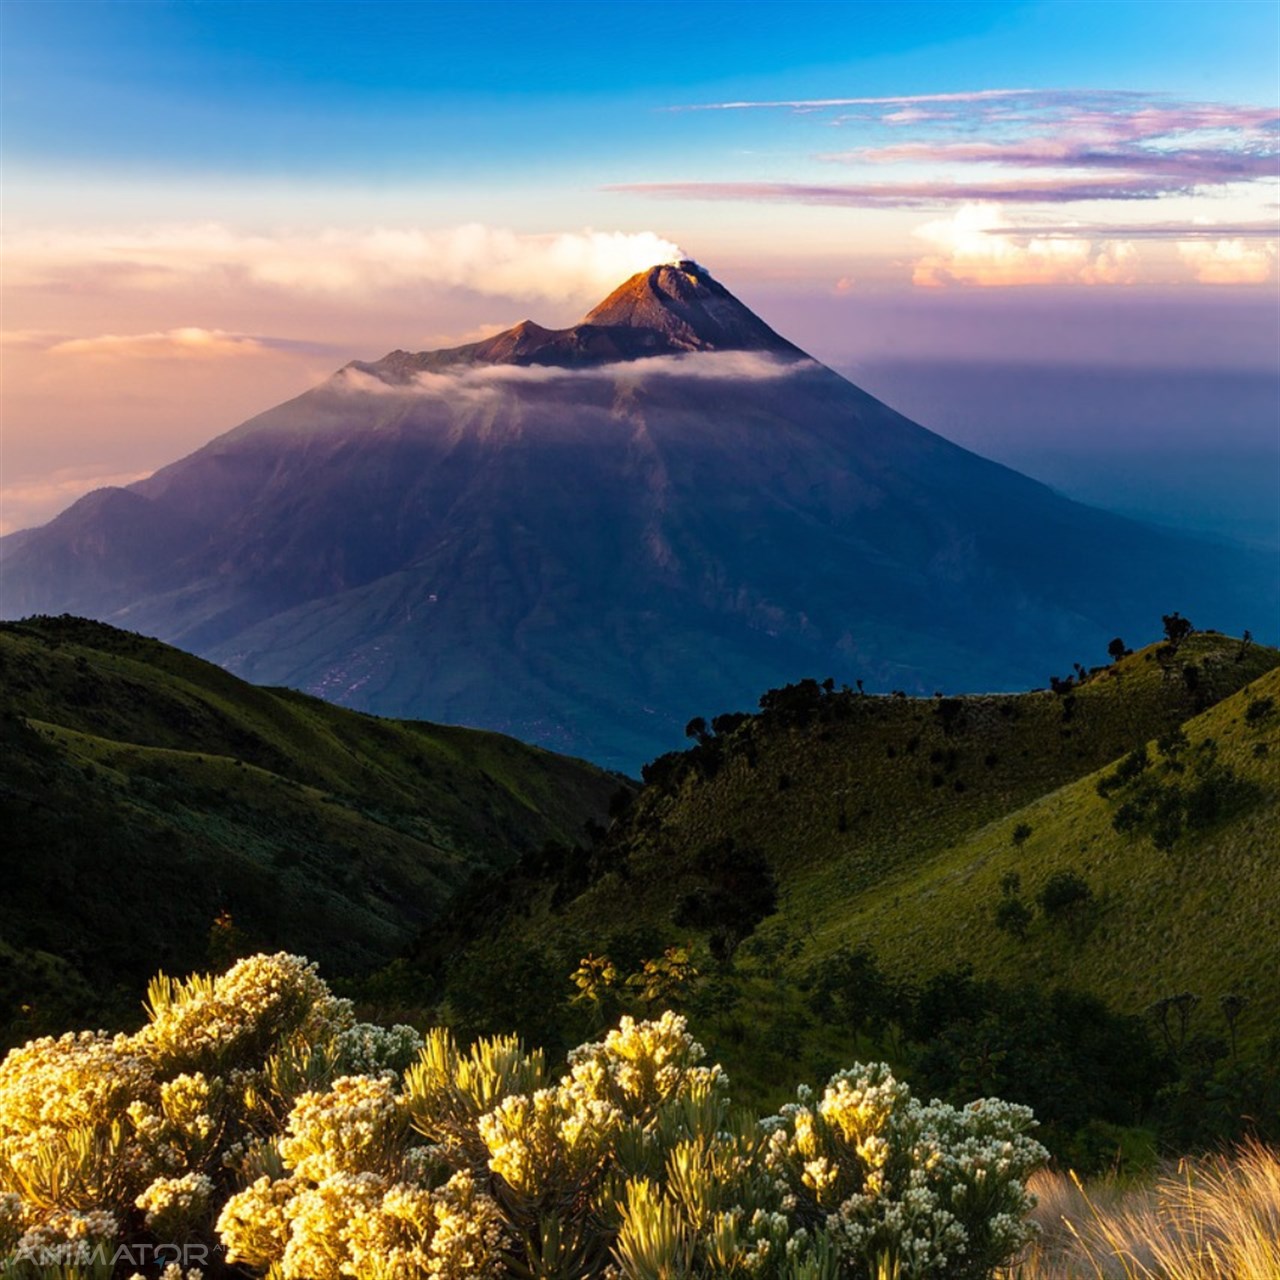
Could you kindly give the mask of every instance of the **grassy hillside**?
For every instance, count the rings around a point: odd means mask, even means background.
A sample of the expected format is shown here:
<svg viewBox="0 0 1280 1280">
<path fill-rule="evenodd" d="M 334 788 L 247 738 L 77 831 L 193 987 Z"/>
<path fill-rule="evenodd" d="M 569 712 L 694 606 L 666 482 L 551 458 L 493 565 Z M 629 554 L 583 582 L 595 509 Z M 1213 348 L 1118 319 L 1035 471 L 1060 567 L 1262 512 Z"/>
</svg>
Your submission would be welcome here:
<svg viewBox="0 0 1280 1280">
<path fill-rule="evenodd" d="M 998 819 L 861 894 L 814 939 L 818 949 L 852 937 L 870 946 L 904 976 L 919 977 L 944 966 L 968 961 L 982 974 L 1011 982 L 1026 972 L 1056 976 L 1135 1012 L 1164 997 L 1190 990 L 1213 1010 L 1232 991 L 1248 999 L 1238 1025 L 1243 1037 L 1273 1033 L 1280 1013 L 1280 670 L 1273 670 L 1184 725 L 1186 742 L 1148 743 L 1148 766 L 1130 783 L 1103 797 L 1115 769 L 1099 771 Z M 1052 875 L 1064 872 L 1080 875 L 1095 897 L 1071 920 L 1069 912 L 1053 920 L 1033 903 Z M 1019 896 L 1033 913 L 1023 939 L 994 927 L 995 910 L 1006 894 L 1001 882 L 1012 873 L 1020 878 Z M 1149 791 L 1144 818 L 1133 829 L 1117 831 L 1114 820 L 1140 787 Z M 1163 840 L 1152 819 L 1168 799 L 1180 800 L 1181 819 Z M 1012 834 L 1029 831 L 1019 845 Z"/>
<path fill-rule="evenodd" d="M 692 940 L 707 996 L 724 964 L 708 952 L 729 949 L 758 926 L 733 962 L 740 1008 L 717 1026 L 737 1044 L 719 1046 L 735 1069 L 769 1081 L 768 1057 L 848 1053 L 849 1028 L 802 1026 L 792 1017 L 808 976 L 841 949 L 871 948 L 891 977 L 919 986 L 943 970 L 970 963 L 979 977 L 1092 991 L 1117 1010 L 1139 1014 L 1154 1000 L 1191 989 L 1218 1028 L 1217 1000 L 1232 990 L 1250 999 L 1238 1028 L 1246 1038 L 1261 1038 L 1280 1012 L 1274 976 L 1280 956 L 1273 885 L 1279 882 L 1280 711 L 1264 712 L 1268 696 L 1280 706 L 1280 653 L 1213 633 L 1197 633 L 1175 648 L 1154 644 L 1051 691 L 952 698 L 869 697 L 807 683 L 765 695 L 761 713 L 690 725 L 699 745 L 647 767 L 646 783 L 623 820 L 591 851 L 553 866 L 524 864 L 464 898 L 440 937 L 462 944 L 488 923 L 492 933 L 453 966 L 473 989 L 477 971 L 522 947 L 542 955 L 544 1000 L 565 999 L 570 970 L 589 952 L 628 961 Z M 1147 796 L 1147 816 L 1127 833 L 1111 826 L 1134 786 L 1175 786 L 1196 797 L 1170 848 L 1157 848 L 1150 834 L 1162 796 Z M 1094 898 L 1050 921 L 1034 901 L 1054 871 L 1081 874 Z M 1096 783 L 1130 752 L 1146 744 L 1150 762 L 1139 780 L 1101 799 Z M 1010 872 L 1032 918 L 1021 941 L 995 924 Z M 1172 738 L 1172 762 L 1153 745 L 1184 726 L 1187 743 Z M 776 911 L 757 888 L 771 875 L 776 879 Z M 448 961 L 443 949 L 425 947 L 429 965 Z"/>
<path fill-rule="evenodd" d="M 772 696 L 763 712 L 712 736 L 688 753 L 656 762 L 614 845 L 625 870 L 627 893 L 617 893 L 617 874 L 599 881 L 579 906 L 597 919 L 634 920 L 638 900 L 659 910 L 686 867 L 703 847 L 728 837 L 767 856 L 784 889 L 784 914 L 814 940 L 839 931 L 856 897 L 952 848 L 972 833 L 1116 760 L 1130 749 L 1177 726 L 1277 666 L 1280 654 L 1215 634 L 1194 634 L 1172 658 L 1153 645 L 1125 657 L 1068 692 L 924 699 L 871 697 L 796 687 Z"/>
<path fill-rule="evenodd" d="M 179 971 L 208 963 L 212 921 L 226 910 L 236 929 L 215 931 L 214 947 L 291 947 L 320 959 L 336 974 L 352 974 L 386 962 L 435 917 L 454 889 L 478 868 L 499 868 L 546 842 L 575 840 L 588 820 L 600 820 L 620 780 L 588 765 L 494 734 L 356 714 L 290 691 L 257 688 L 170 646 L 95 623 L 63 617 L 0 625 L 0 788 L 6 836 L 0 919 L 0 1014 L 14 1033 L 135 1005 L 138 983 L 158 967 Z"/>
</svg>

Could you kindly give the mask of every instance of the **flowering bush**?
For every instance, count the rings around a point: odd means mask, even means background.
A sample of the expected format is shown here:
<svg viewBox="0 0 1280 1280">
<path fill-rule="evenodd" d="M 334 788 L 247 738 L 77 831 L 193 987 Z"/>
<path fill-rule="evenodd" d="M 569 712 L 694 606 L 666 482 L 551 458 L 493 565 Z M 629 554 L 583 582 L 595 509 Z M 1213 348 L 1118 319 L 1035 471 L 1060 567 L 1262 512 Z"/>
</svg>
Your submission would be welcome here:
<svg viewBox="0 0 1280 1280">
<path fill-rule="evenodd" d="M 10 1053 L 0 1066 L 0 1268 L 5 1280 L 111 1275 L 141 1242 L 221 1244 L 230 1263 L 278 1280 L 400 1280 L 520 1277 L 655 1280 L 753 1276 L 769 1280 L 865 1280 L 892 1273 L 906 1280 L 979 1280 L 1015 1253 L 1029 1237 L 1026 1178 L 1043 1159 L 1028 1110 L 988 1099 L 963 1109 L 917 1102 L 885 1066 L 857 1067 L 833 1076 L 820 1096 L 805 1087 L 781 1114 L 761 1121 L 731 1109 L 727 1080 L 672 1012 L 647 1022 L 625 1018 L 599 1041 L 572 1051 L 560 1079 L 549 1079 L 544 1058 L 508 1036 L 482 1040 L 462 1051 L 448 1031 L 360 1025 L 304 959 L 280 954 L 239 961 L 225 975 L 153 982 L 148 1025 L 132 1037 L 90 1033 L 38 1040 Z M 170 1265 L 161 1280 L 201 1280 L 189 1268 Z"/>
<path fill-rule="evenodd" d="M 938 1102 L 922 1106 L 883 1064 L 836 1073 L 817 1102 L 807 1088 L 780 1116 L 764 1123 L 771 1130 L 766 1162 L 788 1187 L 783 1203 L 805 1221 L 822 1220 L 834 1246 L 847 1265 L 869 1269 L 886 1262 L 908 1276 L 979 1280 L 1026 1243 L 1032 1233 L 1026 1216 L 1034 1205 L 1024 1182 L 1046 1157 L 1042 1147 L 1026 1135 L 1034 1120 L 1028 1108 L 985 1099 L 960 1110 Z"/>
</svg>

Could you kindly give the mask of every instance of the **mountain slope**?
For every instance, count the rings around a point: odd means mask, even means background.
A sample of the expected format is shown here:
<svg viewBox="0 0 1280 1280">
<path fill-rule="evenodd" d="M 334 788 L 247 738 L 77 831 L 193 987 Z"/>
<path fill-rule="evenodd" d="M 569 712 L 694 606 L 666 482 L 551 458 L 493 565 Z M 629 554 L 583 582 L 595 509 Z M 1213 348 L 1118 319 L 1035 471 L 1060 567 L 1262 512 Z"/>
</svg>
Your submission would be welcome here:
<svg viewBox="0 0 1280 1280">
<path fill-rule="evenodd" d="M 1104 799 L 1097 788 L 1115 769 L 1098 771 L 997 820 L 863 896 L 816 942 L 819 949 L 839 938 L 856 937 L 890 960 L 900 975 L 918 976 L 968 961 L 983 975 L 1015 982 L 1025 972 L 1054 975 L 1136 1013 L 1159 999 L 1188 990 L 1203 999 L 1207 1019 L 1216 1019 L 1219 999 L 1232 992 L 1248 999 L 1240 1023 L 1241 1035 L 1261 1039 L 1273 1032 L 1280 1008 L 1280 899 L 1275 890 L 1280 880 L 1280 670 L 1274 670 L 1185 724 L 1174 772 L 1155 741 L 1149 742 L 1147 777 L 1166 793 L 1179 782 L 1186 792 L 1207 760 L 1236 780 L 1216 815 L 1183 826 L 1169 847 L 1161 848 L 1149 829 L 1116 830 L 1114 822 L 1125 795 Z M 992 927 L 1004 876 L 1018 874 L 1028 903 L 1056 872 L 1080 874 L 1098 899 L 1077 928 L 1054 922 L 1037 910 L 1022 940 Z M 1010 836 L 1019 826 L 1030 830 L 1020 846 Z"/>
<path fill-rule="evenodd" d="M 600 820 L 620 781 L 591 767 L 492 734 L 360 715 L 293 692 L 252 687 L 220 669 L 154 641 L 78 619 L 37 619 L 0 627 L 0 717 L 5 741 L 0 773 L 6 837 L 0 917 L 0 999 L 19 993 L 42 1019 L 41 994 L 79 1002 L 85 1014 L 109 1006 L 116 988 L 132 989 L 158 966 L 183 971 L 206 964 L 209 927 L 224 909 L 253 946 L 304 950 L 340 974 L 384 964 L 437 915 L 455 888 L 478 869 L 501 867 L 547 840 L 574 840 L 587 820 Z"/>
<path fill-rule="evenodd" d="M 100 617 L 190 648 L 257 682 L 294 686 L 355 708 L 492 727 L 628 769 L 675 743 L 691 705 L 736 705 L 808 668 L 881 689 L 1015 689 L 1174 608 L 1268 635 L 1278 593 L 1269 557 L 1181 538 L 1077 505 L 910 422 L 788 344 L 701 268 L 685 262 L 638 274 L 571 329 L 549 330 L 528 322 L 476 345 L 351 364 L 321 386 L 254 419 L 129 489 L 93 493 L 46 526 L 0 540 L 0 607 L 6 616 L 68 610 Z"/>
<path fill-rule="evenodd" d="M 777 879 L 777 907 L 760 926 L 764 936 L 796 944 L 787 966 L 793 980 L 839 947 L 870 946 L 893 976 L 919 981 L 968 961 L 983 975 L 1015 983 L 1025 977 L 1092 991 L 1129 1013 L 1185 988 L 1201 994 L 1211 1007 L 1232 988 L 1252 999 L 1241 1027 L 1256 1039 L 1280 1016 L 1275 884 L 1280 865 L 1280 653 L 1215 634 L 1196 634 L 1170 655 L 1166 646 L 1148 646 L 1063 692 L 925 700 L 861 696 L 808 683 L 768 694 L 761 714 L 718 719 L 690 751 L 655 762 L 628 813 L 594 855 L 594 882 L 570 888 L 513 870 L 511 892 L 489 891 L 505 918 L 482 897 L 445 925 L 444 937 L 480 928 L 480 915 L 502 921 L 491 941 L 478 943 L 476 956 L 508 954 L 517 938 L 551 949 L 566 976 L 583 955 L 612 954 L 639 930 L 673 944 L 708 931 L 681 907 L 701 891 L 748 897 L 731 868 L 766 865 Z M 1188 742 L 1173 749 L 1184 767 L 1172 770 L 1153 744 L 1144 778 L 1187 791 L 1213 777 L 1220 806 L 1184 823 L 1170 849 L 1157 848 L 1146 825 L 1121 833 L 1111 823 L 1132 789 L 1101 799 L 1096 786 L 1129 753 L 1184 726 Z M 1053 873 L 1071 870 L 1085 877 L 1098 902 L 1071 927 L 1048 920 L 1033 902 Z M 995 927 L 1002 877 L 1013 870 L 1035 915 L 1025 940 L 1019 941 Z M 730 856 L 709 875 L 707 852 L 729 848 Z"/>
</svg>

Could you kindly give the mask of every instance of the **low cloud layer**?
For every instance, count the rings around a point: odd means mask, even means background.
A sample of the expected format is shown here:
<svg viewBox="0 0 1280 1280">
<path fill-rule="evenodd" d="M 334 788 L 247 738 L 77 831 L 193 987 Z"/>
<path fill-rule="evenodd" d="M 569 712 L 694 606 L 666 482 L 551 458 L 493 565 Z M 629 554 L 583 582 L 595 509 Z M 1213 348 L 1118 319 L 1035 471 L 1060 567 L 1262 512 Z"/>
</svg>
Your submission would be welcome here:
<svg viewBox="0 0 1280 1280">
<path fill-rule="evenodd" d="M 1264 284 L 1273 278 L 1277 260 L 1276 243 L 1258 243 L 1239 238 L 1200 239 L 1178 242 L 1179 255 L 1198 281 L 1205 284 L 1232 285 Z"/>
<path fill-rule="evenodd" d="M 816 362 L 779 359 L 764 353 L 729 351 L 665 355 L 578 369 L 544 365 L 468 365 L 444 371 L 419 372 L 409 383 L 391 383 L 355 367 L 342 370 L 332 382 L 339 391 L 357 395 L 412 396 L 454 400 L 488 399 L 522 386 L 562 383 L 569 385 L 596 382 L 623 384 L 670 378 L 731 381 L 773 381 L 817 368 Z"/>
<path fill-rule="evenodd" d="M 926 224 L 916 233 L 932 250 L 914 264 L 913 283 L 923 287 L 943 287 L 955 284 L 988 287 L 1057 284 L 1129 284 L 1138 280 L 1138 255 L 1133 245 L 1123 240 L 1096 240 L 1085 237 L 1019 237 L 1006 230 L 1002 210 L 996 205 L 966 205 L 951 217 Z"/>
<path fill-rule="evenodd" d="M 1124 227 L 1056 226 L 1042 229 L 1010 223 L 999 204 L 973 204 L 960 207 L 953 215 L 920 226 L 914 234 L 928 245 L 928 252 L 914 263 L 912 281 L 917 286 L 935 288 L 951 286 L 1006 287 L 1032 285 L 1132 285 L 1169 277 L 1169 266 L 1150 255 L 1151 241 L 1170 241 L 1176 251 L 1175 268 L 1181 280 L 1214 285 L 1253 285 L 1266 283 L 1273 278 L 1277 257 L 1275 241 L 1234 235 L 1229 228 L 1200 227 L 1164 228 L 1161 235 L 1129 236 Z"/>
<path fill-rule="evenodd" d="M 202 284 L 219 287 L 250 286 L 289 293 L 359 297 L 375 292 L 425 285 L 464 288 L 477 293 L 519 299 L 593 302 L 628 276 L 654 265 L 682 258 L 680 247 L 652 232 L 578 232 L 536 236 L 474 223 L 447 230 L 389 229 L 333 229 L 255 234 L 212 223 L 125 231 L 57 231 L 11 235 L 6 242 L 6 275 L 9 286 L 75 290 L 110 289 L 162 290 Z"/>
</svg>

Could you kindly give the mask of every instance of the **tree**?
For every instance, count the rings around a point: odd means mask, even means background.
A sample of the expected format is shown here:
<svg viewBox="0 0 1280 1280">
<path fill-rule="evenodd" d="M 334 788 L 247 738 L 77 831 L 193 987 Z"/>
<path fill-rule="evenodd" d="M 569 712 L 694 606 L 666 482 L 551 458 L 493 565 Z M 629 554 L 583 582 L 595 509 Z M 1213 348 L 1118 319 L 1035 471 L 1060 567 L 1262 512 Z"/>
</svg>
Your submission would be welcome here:
<svg viewBox="0 0 1280 1280">
<path fill-rule="evenodd" d="M 1234 1059 L 1237 1054 L 1237 1022 L 1248 1003 L 1248 998 L 1233 992 L 1229 992 L 1220 997 L 1219 1005 L 1224 1018 L 1228 1025 L 1231 1043 L 1231 1054 Z"/>
<path fill-rule="evenodd" d="M 1108 649 L 1108 653 L 1113 661 L 1118 661 L 1132 652 L 1131 650 L 1126 647 L 1122 638 L 1116 637 L 1109 642 Z"/>
<path fill-rule="evenodd" d="M 1024 940 L 1033 917 L 1032 912 L 1018 896 L 1008 895 L 1003 898 L 996 908 L 995 917 L 996 926 L 1019 940 Z"/>
<path fill-rule="evenodd" d="M 1172 614 L 1162 616 L 1165 638 L 1175 650 L 1194 630 L 1193 623 L 1175 610 Z"/>
<path fill-rule="evenodd" d="M 1073 870 L 1061 870 L 1051 875 L 1037 896 L 1037 901 L 1048 919 L 1073 921 L 1080 918 L 1084 911 L 1093 900 L 1093 892 L 1083 877 Z"/>
<path fill-rule="evenodd" d="M 1033 828 L 1028 824 L 1024 822 L 1020 822 L 1015 827 L 1012 833 L 1012 843 L 1017 847 L 1021 847 L 1032 834 Z"/>
<path fill-rule="evenodd" d="M 874 953 L 865 947 L 854 949 L 843 947 L 809 972 L 810 1004 L 819 1017 L 845 1025 L 852 1031 L 856 1050 L 861 1035 L 868 1031 L 878 1034 L 898 1012 L 902 996 L 898 988 L 880 966 Z"/>
<path fill-rule="evenodd" d="M 707 738 L 707 723 L 704 717 L 698 716 L 689 721 L 685 729 L 685 737 L 697 739 L 700 743 Z"/>
<path fill-rule="evenodd" d="M 693 869 L 702 882 L 681 897 L 672 916 L 675 925 L 708 931 L 708 946 L 717 960 L 726 961 L 763 919 L 777 911 L 779 883 L 766 856 L 755 848 L 738 846 L 731 836 L 704 847 L 693 860 Z"/>
</svg>

